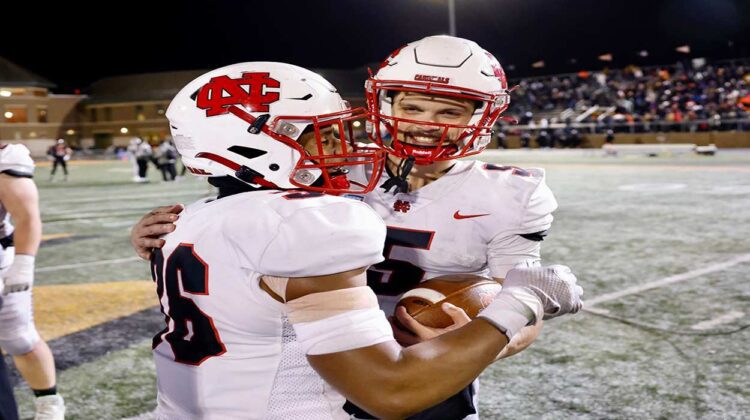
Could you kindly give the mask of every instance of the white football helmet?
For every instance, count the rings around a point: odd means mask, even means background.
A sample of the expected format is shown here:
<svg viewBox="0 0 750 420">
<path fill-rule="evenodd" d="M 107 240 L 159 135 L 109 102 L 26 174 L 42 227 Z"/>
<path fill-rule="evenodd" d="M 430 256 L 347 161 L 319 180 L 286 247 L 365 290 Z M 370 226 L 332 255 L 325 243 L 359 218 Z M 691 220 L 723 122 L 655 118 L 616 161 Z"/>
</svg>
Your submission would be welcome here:
<svg viewBox="0 0 750 420">
<path fill-rule="evenodd" d="M 294 65 L 271 62 L 249 62 L 231 65 L 211 71 L 193 80 L 176 95 L 166 113 L 176 147 L 185 165 L 193 174 L 205 176 L 231 176 L 252 185 L 281 189 L 302 188 L 306 190 L 338 194 L 345 193 L 366 193 L 374 188 L 382 169 L 385 153 L 377 148 L 355 147 L 352 122 L 365 117 L 366 109 L 351 109 L 331 84 L 318 74 Z M 367 164 L 373 165 L 373 175 L 367 185 L 350 183 L 346 177 L 348 167 Z M 334 153 L 323 149 L 324 136 L 320 132 L 331 128 L 339 141 Z M 309 153 L 298 141 L 305 133 L 314 133 L 318 153 Z"/>
<path fill-rule="evenodd" d="M 383 62 L 378 70 L 366 83 L 366 98 L 370 116 L 368 131 L 371 140 L 392 154 L 403 158 L 414 157 L 417 164 L 429 164 L 435 161 L 454 159 L 479 153 L 490 143 L 492 128 L 498 117 L 510 104 L 509 92 L 504 71 L 494 56 L 472 41 L 455 37 L 441 35 L 427 37 L 409 44 L 396 50 Z M 472 118 L 467 125 L 445 124 L 396 118 L 392 112 L 393 98 L 397 92 L 413 92 L 473 100 L 476 104 Z M 399 123 L 406 123 L 433 126 L 442 130 L 442 137 L 436 146 L 415 145 L 399 141 Z M 450 128 L 454 132 L 459 131 L 458 138 L 448 139 Z"/>
</svg>

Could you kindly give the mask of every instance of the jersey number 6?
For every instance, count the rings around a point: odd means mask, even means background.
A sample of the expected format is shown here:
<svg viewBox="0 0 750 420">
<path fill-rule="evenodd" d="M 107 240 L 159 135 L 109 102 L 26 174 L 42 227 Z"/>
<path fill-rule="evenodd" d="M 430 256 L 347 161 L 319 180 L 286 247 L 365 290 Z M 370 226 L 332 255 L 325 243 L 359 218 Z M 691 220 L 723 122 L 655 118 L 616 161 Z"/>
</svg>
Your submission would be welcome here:
<svg viewBox="0 0 750 420">
<path fill-rule="evenodd" d="M 165 317 L 167 327 L 155 336 L 152 343 L 154 349 L 164 338 L 171 346 L 176 362 L 192 365 L 199 365 L 209 358 L 223 354 L 226 350 L 214 326 L 212 318 L 200 310 L 192 299 L 182 296 L 180 289 L 192 295 L 208 295 L 208 266 L 194 251 L 192 244 L 180 244 L 172 253 L 166 261 L 166 270 L 164 270 L 165 261 L 161 250 L 154 250 L 151 262 L 152 276 L 157 285 L 157 293 L 161 301 L 166 290 L 168 309 L 161 305 L 161 310 Z"/>
</svg>

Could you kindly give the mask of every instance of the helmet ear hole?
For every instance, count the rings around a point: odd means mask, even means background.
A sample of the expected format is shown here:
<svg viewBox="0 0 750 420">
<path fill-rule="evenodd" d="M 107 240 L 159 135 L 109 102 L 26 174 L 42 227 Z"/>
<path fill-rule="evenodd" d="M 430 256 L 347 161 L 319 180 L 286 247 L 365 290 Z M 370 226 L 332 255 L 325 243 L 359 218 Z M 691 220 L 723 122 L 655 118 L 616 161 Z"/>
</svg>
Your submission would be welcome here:
<svg viewBox="0 0 750 420">
<path fill-rule="evenodd" d="M 232 152 L 244 157 L 248 159 L 253 159 L 264 155 L 268 152 L 263 150 L 244 146 L 234 145 L 226 149 Z"/>
</svg>

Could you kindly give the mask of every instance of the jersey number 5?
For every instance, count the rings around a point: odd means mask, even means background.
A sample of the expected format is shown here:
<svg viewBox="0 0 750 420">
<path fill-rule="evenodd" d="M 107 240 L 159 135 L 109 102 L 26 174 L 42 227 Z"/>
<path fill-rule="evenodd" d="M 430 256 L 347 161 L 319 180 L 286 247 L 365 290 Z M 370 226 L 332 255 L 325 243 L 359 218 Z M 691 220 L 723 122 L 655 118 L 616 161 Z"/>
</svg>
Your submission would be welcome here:
<svg viewBox="0 0 750 420">
<path fill-rule="evenodd" d="M 152 276 L 157 285 L 157 293 L 161 302 L 166 290 L 168 305 L 167 311 L 161 304 L 161 310 L 165 317 L 167 327 L 155 336 L 152 343 L 153 348 L 159 345 L 163 338 L 171 346 L 176 362 L 192 365 L 199 365 L 209 358 L 223 354 L 226 350 L 214 326 L 212 318 L 200 310 L 192 299 L 182 296 L 180 289 L 192 295 L 208 295 L 208 266 L 194 251 L 192 244 L 180 244 L 172 253 L 165 263 L 161 249 L 154 250 L 151 262 Z"/>
<path fill-rule="evenodd" d="M 404 293 L 420 283 L 426 272 L 411 262 L 389 258 L 394 246 L 418 249 L 429 250 L 435 232 L 400 228 L 388 226 L 384 250 L 385 261 L 374 265 L 367 272 L 368 285 L 379 295 L 395 296 Z"/>
</svg>

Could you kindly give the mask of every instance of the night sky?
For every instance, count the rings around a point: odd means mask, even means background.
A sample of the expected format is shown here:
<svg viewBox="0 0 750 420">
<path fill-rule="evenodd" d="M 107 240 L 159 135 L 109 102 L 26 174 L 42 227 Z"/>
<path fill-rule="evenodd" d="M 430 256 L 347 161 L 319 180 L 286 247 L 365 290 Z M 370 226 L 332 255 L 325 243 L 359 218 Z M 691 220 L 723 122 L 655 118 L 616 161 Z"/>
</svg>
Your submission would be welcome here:
<svg viewBox="0 0 750 420">
<path fill-rule="evenodd" d="M 66 2 L 45 3 L 28 1 L 5 2 L 0 8 L 0 55 L 58 84 L 58 93 L 84 88 L 101 77 L 145 72 L 213 68 L 237 62 L 259 60 L 284 61 L 308 67 L 327 68 L 352 68 L 380 61 L 394 49 L 412 40 L 448 31 L 447 0 L 370 0 L 166 1 L 154 0 L 147 2 L 127 1 L 90 3 L 85 7 Z M 474 40 L 498 57 L 511 77 L 603 68 L 605 64 L 596 60 L 598 54 L 614 53 L 613 67 L 631 64 L 663 64 L 690 57 L 731 58 L 750 57 L 750 1 L 736 0 L 456 0 L 457 35 Z M 689 57 L 674 51 L 675 47 L 688 43 L 693 50 Z M 530 64 L 540 59 L 547 63 L 544 69 L 531 69 Z M 649 50 L 649 58 L 637 57 L 638 50 Z"/>
</svg>

